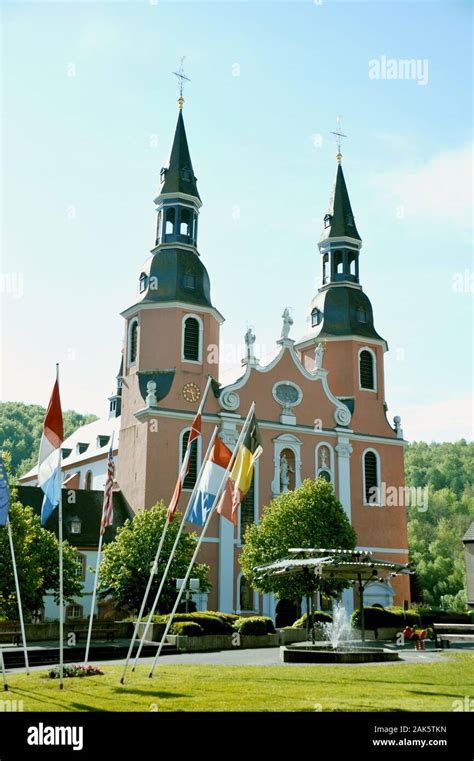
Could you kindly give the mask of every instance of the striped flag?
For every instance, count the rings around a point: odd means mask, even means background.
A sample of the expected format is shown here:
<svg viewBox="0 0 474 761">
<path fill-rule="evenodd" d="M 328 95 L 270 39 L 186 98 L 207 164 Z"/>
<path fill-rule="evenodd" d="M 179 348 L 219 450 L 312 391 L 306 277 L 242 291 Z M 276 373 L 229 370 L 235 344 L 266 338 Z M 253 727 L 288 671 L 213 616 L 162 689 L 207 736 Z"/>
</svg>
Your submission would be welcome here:
<svg viewBox="0 0 474 761">
<path fill-rule="evenodd" d="M 186 520 L 197 525 L 203 526 L 209 513 L 212 509 L 221 484 L 232 456 L 232 453 L 222 440 L 218 435 L 207 460 L 200 480 L 198 488 L 192 501 L 189 506 L 188 512 L 186 516 Z"/>
<path fill-rule="evenodd" d="M 222 497 L 217 508 L 218 513 L 233 523 L 237 526 L 237 510 L 251 486 L 255 462 L 260 456 L 262 452 L 261 440 L 258 425 L 254 415 L 250 422 L 248 430 L 237 454 Z"/>
<path fill-rule="evenodd" d="M 107 477 L 105 486 L 102 513 L 102 518 L 100 528 L 100 535 L 103 535 L 107 526 L 111 526 L 113 523 L 113 489 L 115 470 L 115 465 L 113 455 L 113 434 L 108 455 L 107 472 Z"/>
<path fill-rule="evenodd" d="M 63 424 L 58 380 L 56 379 L 45 417 L 39 453 L 38 466 L 38 483 L 44 493 L 41 515 L 41 522 L 43 526 L 61 500 L 61 446 L 63 439 Z"/>
<path fill-rule="evenodd" d="M 199 411 L 194 419 L 189 433 L 186 450 L 180 470 L 174 492 L 169 505 L 167 515 L 169 523 L 173 520 L 181 493 L 184 480 L 189 470 L 191 449 L 192 442 L 201 435 L 201 412 Z"/>
</svg>

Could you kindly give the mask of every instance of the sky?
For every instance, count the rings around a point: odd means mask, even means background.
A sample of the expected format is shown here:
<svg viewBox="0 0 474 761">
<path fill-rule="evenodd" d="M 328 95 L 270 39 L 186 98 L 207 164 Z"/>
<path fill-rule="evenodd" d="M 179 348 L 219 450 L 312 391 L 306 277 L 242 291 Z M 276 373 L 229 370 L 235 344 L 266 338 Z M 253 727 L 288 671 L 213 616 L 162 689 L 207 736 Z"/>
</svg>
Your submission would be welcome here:
<svg viewBox="0 0 474 761">
<path fill-rule="evenodd" d="M 376 329 L 390 345 L 384 361 L 389 419 L 399 414 L 407 440 L 446 441 L 472 437 L 472 89 L 471 3 L 467 2 L 273 2 L 172 2 L 149 0 L 133 2 L 3 2 L 1 71 L 3 126 L 1 138 L 1 399 L 47 405 L 57 361 L 60 365 L 63 408 L 105 416 L 119 363 L 124 323 L 119 313 L 135 302 L 137 279 L 154 241 L 154 204 L 161 167 L 167 163 L 177 116 L 178 81 L 172 74 L 182 58 L 191 81 L 185 88 L 184 119 L 203 208 L 200 215 L 199 250 L 210 276 L 213 303 L 226 318 L 222 331 L 223 382 L 235 378 L 243 352 L 243 335 L 250 324 L 256 332 L 257 357 L 265 361 L 275 353 L 284 307 L 292 308 L 294 339 L 304 335 L 309 302 L 320 284 L 318 242 L 336 168 L 333 129 L 341 116 L 343 166 L 358 230 L 364 242 L 359 262 L 361 282 L 373 305 Z"/>
</svg>

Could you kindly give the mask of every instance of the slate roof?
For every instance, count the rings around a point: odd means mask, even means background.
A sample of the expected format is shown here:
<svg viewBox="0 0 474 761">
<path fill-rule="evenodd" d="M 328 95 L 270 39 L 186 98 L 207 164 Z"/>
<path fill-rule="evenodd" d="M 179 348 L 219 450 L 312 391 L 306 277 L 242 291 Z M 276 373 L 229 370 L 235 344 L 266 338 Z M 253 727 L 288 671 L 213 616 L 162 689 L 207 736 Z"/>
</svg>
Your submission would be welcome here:
<svg viewBox="0 0 474 761">
<path fill-rule="evenodd" d="M 178 192 L 193 196 L 201 200 L 197 188 L 197 180 L 194 174 L 186 136 L 182 111 L 180 111 L 178 117 L 168 168 L 166 172 L 165 180 L 159 194 Z"/>
<path fill-rule="evenodd" d="M 474 542 L 474 521 L 473 521 L 467 530 L 462 540 L 464 542 Z"/>
<path fill-rule="evenodd" d="M 63 536 L 71 545 L 96 549 L 98 545 L 100 524 L 102 513 L 103 495 L 102 491 L 71 490 L 63 489 L 62 507 L 63 511 Z M 120 491 L 113 491 L 113 525 L 105 529 L 104 538 L 105 544 L 113 540 L 119 527 L 123 525 L 127 518 L 132 518 L 133 514 Z M 35 514 L 40 515 L 43 498 L 43 492 L 39 487 L 25 486 L 19 485 L 18 490 L 18 499 L 25 506 L 29 506 L 34 509 Z M 58 510 L 56 508 L 44 527 L 58 535 Z M 81 522 L 81 534 L 72 534 L 70 527 L 70 521 L 75 518 L 79 518 Z M 70 491 L 74 492 L 75 502 L 71 504 L 67 497 Z"/>
<path fill-rule="evenodd" d="M 330 217 L 330 225 L 324 229 L 320 240 L 336 237 L 350 237 L 360 241 L 361 239 L 356 227 L 344 176 L 341 164 L 339 163 L 337 168 L 336 177 L 329 203 L 328 214 Z"/>
</svg>

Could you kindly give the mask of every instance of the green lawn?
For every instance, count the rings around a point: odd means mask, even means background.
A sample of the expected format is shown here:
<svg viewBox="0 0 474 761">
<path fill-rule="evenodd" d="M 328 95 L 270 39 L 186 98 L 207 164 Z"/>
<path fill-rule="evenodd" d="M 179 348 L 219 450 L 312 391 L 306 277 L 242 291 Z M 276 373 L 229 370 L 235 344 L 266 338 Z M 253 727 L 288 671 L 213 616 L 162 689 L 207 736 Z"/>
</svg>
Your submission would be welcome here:
<svg viewBox="0 0 474 761">
<path fill-rule="evenodd" d="M 147 676 L 149 667 L 140 666 L 123 687 L 119 682 L 121 666 L 104 667 L 105 675 L 94 677 L 65 679 L 64 690 L 60 692 L 58 681 L 50 679 L 42 672 L 9 675 L 9 692 L 2 694 L 4 698 L 23 700 L 23 710 L 28 711 L 289 711 L 452 711 L 454 700 L 474 699 L 474 654 L 448 654 L 444 663 L 338 666 L 193 666 L 160 664 L 151 680 Z"/>
</svg>

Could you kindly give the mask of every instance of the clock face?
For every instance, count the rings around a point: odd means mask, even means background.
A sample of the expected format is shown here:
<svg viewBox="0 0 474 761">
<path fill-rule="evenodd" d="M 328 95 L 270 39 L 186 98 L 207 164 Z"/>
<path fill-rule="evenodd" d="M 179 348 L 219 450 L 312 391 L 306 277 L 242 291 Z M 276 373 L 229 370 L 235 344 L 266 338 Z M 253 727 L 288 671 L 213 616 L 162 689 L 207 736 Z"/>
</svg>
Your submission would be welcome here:
<svg viewBox="0 0 474 761">
<path fill-rule="evenodd" d="M 201 393 L 199 387 L 194 383 L 188 383 L 184 385 L 182 393 L 184 398 L 187 402 L 195 402 L 200 399 Z"/>
</svg>

